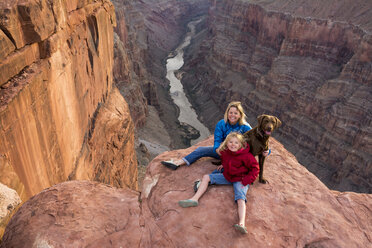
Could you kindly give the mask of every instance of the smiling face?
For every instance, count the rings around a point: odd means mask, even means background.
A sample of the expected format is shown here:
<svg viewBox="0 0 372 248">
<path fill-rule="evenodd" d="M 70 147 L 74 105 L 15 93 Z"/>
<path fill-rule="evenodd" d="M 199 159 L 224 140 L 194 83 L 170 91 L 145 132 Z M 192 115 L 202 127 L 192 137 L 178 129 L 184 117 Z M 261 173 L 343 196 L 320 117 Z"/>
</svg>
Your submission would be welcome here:
<svg viewBox="0 0 372 248">
<path fill-rule="evenodd" d="M 235 152 L 237 151 L 242 147 L 240 142 L 238 138 L 234 137 L 230 138 L 227 142 L 227 147 L 230 151 Z"/>
<path fill-rule="evenodd" d="M 237 122 L 238 124 L 238 122 L 241 117 L 241 115 L 239 111 L 236 107 L 231 107 L 228 112 L 228 120 L 231 125 L 235 125 Z"/>
</svg>

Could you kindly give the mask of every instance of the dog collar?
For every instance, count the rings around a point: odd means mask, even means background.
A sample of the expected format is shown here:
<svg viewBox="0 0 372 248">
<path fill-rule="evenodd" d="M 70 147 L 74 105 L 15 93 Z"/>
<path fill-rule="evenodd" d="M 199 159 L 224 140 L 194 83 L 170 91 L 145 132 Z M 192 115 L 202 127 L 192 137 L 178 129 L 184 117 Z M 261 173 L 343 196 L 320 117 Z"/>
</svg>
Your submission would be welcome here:
<svg viewBox="0 0 372 248">
<path fill-rule="evenodd" d="M 261 137 L 262 139 L 266 139 L 270 136 L 268 135 L 266 135 L 264 131 L 260 129 L 258 129 L 258 133 Z"/>
<path fill-rule="evenodd" d="M 259 129 L 258 128 L 258 133 L 263 139 L 264 137 L 264 135 L 263 130 Z"/>
</svg>

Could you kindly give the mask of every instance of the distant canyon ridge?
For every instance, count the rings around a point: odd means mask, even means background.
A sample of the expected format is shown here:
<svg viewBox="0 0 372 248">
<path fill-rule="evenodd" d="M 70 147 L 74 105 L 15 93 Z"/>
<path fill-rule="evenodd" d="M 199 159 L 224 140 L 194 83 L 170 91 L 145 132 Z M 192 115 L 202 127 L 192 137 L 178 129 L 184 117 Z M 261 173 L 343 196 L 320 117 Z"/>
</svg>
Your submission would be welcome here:
<svg viewBox="0 0 372 248">
<path fill-rule="evenodd" d="M 147 80 L 141 80 L 142 91 L 149 105 L 156 106 L 173 136 L 173 145 L 183 146 L 176 141 L 182 140 L 173 124 L 178 124 L 171 116 L 178 114 L 167 103 L 167 84 L 163 78 L 164 71 L 161 65 L 169 48 L 174 48 L 182 35 L 185 24 L 195 16 L 204 16 L 204 20 L 198 25 L 196 35 L 185 52 L 185 65 L 181 68 L 183 84 L 190 100 L 197 111 L 201 121 L 213 131 L 215 123 L 221 118 L 228 101 L 239 100 L 244 104 L 251 125 L 255 125 L 257 116 L 263 113 L 275 115 L 282 120 L 283 125 L 274 136 L 281 142 L 312 172 L 330 188 L 343 191 L 372 192 L 371 116 L 372 70 L 372 3 L 367 1 L 327 1 L 321 4 L 316 1 L 253 1 L 234 0 L 226 1 L 155 1 L 134 3 L 114 1 L 118 13 L 125 9 L 127 33 L 123 33 L 123 21 L 118 14 L 118 26 L 116 30 L 120 37 L 128 37 L 127 46 L 133 49 L 131 59 L 137 75 Z M 129 105 L 135 106 L 139 103 L 129 101 Z"/>
</svg>

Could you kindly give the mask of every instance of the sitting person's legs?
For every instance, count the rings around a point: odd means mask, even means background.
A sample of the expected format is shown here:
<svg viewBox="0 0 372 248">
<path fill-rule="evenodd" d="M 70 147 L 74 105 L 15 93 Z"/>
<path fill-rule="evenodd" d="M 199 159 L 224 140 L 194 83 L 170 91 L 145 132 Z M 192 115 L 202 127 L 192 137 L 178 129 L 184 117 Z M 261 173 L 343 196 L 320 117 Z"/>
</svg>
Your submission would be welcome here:
<svg viewBox="0 0 372 248">
<path fill-rule="evenodd" d="M 235 200 L 237 202 L 238 206 L 238 211 L 239 223 L 234 225 L 235 228 L 239 231 L 243 233 L 247 233 L 247 230 L 245 226 L 246 206 L 246 196 L 249 185 L 244 186 L 241 182 L 234 182 L 233 184 L 234 188 Z"/>
<path fill-rule="evenodd" d="M 206 192 L 207 189 L 209 184 L 226 185 L 231 185 L 232 183 L 225 179 L 225 178 L 222 173 L 215 173 L 211 174 L 208 174 L 204 175 L 198 188 L 197 191 L 192 198 L 186 200 L 182 200 L 178 202 L 181 207 L 193 207 L 198 206 L 198 201 L 202 195 Z"/>
<path fill-rule="evenodd" d="M 205 193 L 208 187 L 210 180 L 210 178 L 208 174 L 207 174 L 203 176 L 201 183 L 197 191 L 192 198 L 185 200 L 183 200 L 179 201 L 179 205 L 182 207 L 186 208 L 189 207 L 193 207 L 198 206 L 198 201 L 201 196 Z"/>
<path fill-rule="evenodd" d="M 181 159 L 177 160 L 163 161 L 161 163 L 166 166 L 170 168 L 175 170 L 180 166 L 185 165 L 189 165 L 196 161 L 197 160 L 202 157 L 213 157 L 219 159 L 219 155 L 215 152 L 212 146 L 207 146 L 209 147 L 199 147 L 185 157 Z"/>
<path fill-rule="evenodd" d="M 218 159 L 220 158 L 219 156 L 214 150 L 212 146 L 207 146 L 209 147 L 200 147 L 196 148 L 193 152 L 186 156 L 182 159 L 187 165 L 189 165 L 193 163 L 200 158 L 205 157 L 213 157 Z"/>
</svg>

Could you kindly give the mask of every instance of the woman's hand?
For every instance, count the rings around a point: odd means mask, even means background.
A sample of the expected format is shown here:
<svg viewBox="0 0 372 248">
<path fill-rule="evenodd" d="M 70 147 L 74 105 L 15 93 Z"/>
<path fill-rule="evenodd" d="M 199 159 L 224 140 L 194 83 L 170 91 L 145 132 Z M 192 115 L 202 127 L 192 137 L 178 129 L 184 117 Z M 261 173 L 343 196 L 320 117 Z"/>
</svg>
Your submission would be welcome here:
<svg viewBox="0 0 372 248">
<path fill-rule="evenodd" d="M 218 171 L 221 171 L 223 169 L 223 165 L 219 165 L 217 168 Z"/>
<path fill-rule="evenodd" d="M 269 150 L 266 150 L 262 152 L 262 155 L 265 157 L 269 155 Z"/>
</svg>

